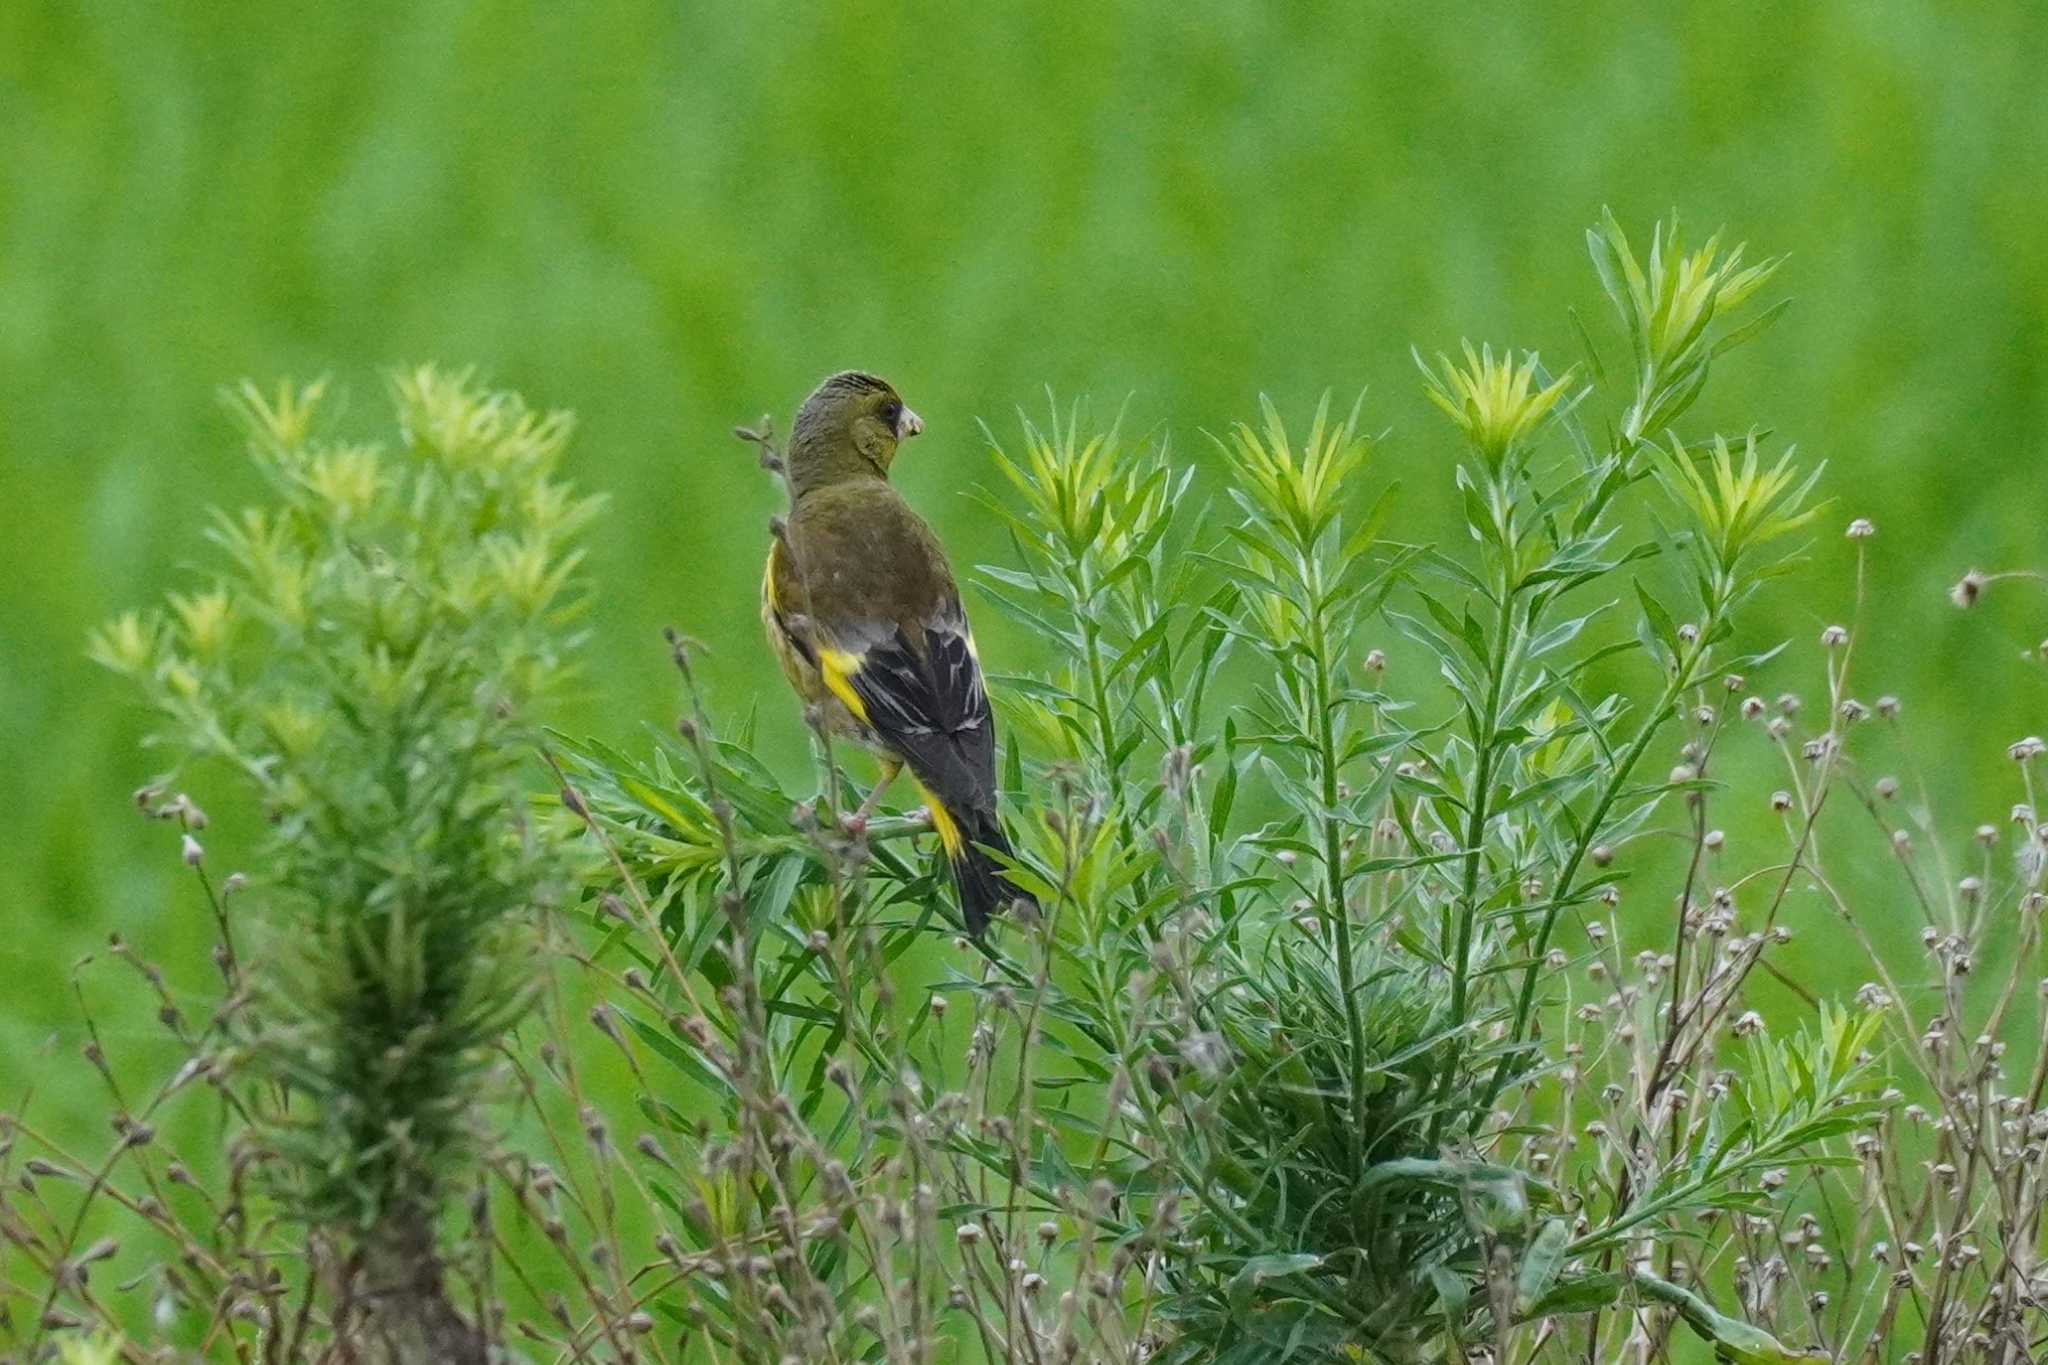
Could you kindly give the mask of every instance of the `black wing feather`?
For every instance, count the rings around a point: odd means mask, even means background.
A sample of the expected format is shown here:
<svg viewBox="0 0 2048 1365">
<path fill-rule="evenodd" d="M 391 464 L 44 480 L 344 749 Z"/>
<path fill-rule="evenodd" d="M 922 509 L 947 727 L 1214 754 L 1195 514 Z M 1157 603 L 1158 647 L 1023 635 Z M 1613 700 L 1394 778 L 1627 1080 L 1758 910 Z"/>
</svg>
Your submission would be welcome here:
<svg viewBox="0 0 2048 1365">
<path fill-rule="evenodd" d="M 918 650 L 901 627 L 861 653 L 861 667 L 848 680 L 865 709 L 867 722 L 973 836 L 983 817 L 993 817 L 995 798 L 995 724 L 983 681 L 964 629 L 948 622 L 926 627 Z"/>
</svg>

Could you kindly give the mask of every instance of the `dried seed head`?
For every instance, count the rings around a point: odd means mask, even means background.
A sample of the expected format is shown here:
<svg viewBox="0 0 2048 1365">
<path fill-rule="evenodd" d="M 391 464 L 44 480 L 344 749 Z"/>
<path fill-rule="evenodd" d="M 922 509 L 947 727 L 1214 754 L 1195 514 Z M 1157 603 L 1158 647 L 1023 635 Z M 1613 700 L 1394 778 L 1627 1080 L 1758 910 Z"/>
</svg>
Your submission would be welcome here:
<svg viewBox="0 0 2048 1365">
<path fill-rule="evenodd" d="M 187 833 L 181 836 L 181 857 L 186 866 L 196 868 L 201 865 L 204 855 L 203 846 L 191 834 Z"/>
<path fill-rule="evenodd" d="M 1978 825 L 1975 830 L 1975 838 L 1981 843 L 1988 847 L 1994 845 L 1998 837 L 1998 829 L 1993 825 L 1987 823 Z"/>
<path fill-rule="evenodd" d="M 1831 649 L 1840 647 L 1848 641 L 1848 633 L 1845 627 L 1834 623 L 1824 628 L 1820 635 L 1820 644 L 1825 648 Z"/>
<path fill-rule="evenodd" d="M 1707 832 L 1703 840 L 1704 847 L 1711 852 L 1720 852 L 1725 844 L 1725 836 L 1723 831 L 1716 829 Z"/>
<path fill-rule="evenodd" d="M 1793 805 L 1793 797 L 1791 791 L 1780 789 L 1773 792 L 1770 798 L 1770 804 L 1773 811 L 1780 812 L 1789 811 Z"/>
<path fill-rule="evenodd" d="M 1751 696 L 1744 699 L 1740 708 L 1740 713 L 1744 718 L 1753 720 L 1762 716 L 1766 709 L 1765 702 L 1759 697 Z"/>
<path fill-rule="evenodd" d="M 1901 704 L 1898 698 L 1894 695 L 1887 694 L 1879 697 L 1875 705 L 1879 715 L 1886 719 L 1894 719 L 1898 715 Z"/>
<path fill-rule="evenodd" d="M 2028 736 L 2008 747 L 2008 754 L 2014 761 L 2024 763 L 2048 751 L 2048 745 L 2038 736 Z"/>
<path fill-rule="evenodd" d="M 1968 572 L 1951 587 L 1949 596 L 1953 604 L 1959 608 L 1967 609 L 1975 605 L 1988 581 L 1980 571 L 1973 569 Z"/>
<path fill-rule="evenodd" d="M 1873 523 L 1868 519 L 1859 517 L 1851 521 L 1846 530 L 1845 535 L 1851 539 L 1863 539 L 1871 537 L 1876 533 Z"/>
<path fill-rule="evenodd" d="M 969 1223 L 963 1223 L 956 1228 L 956 1240 L 961 1246 L 971 1247 L 977 1245 L 983 1236 L 982 1230 L 977 1224 Z"/>
<path fill-rule="evenodd" d="M 1363 666 L 1369 672 L 1377 674 L 1385 671 L 1387 664 L 1386 656 L 1381 649 L 1373 648 L 1366 653 L 1363 660 Z"/>
<path fill-rule="evenodd" d="M 1874 788 L 1879 797 L 1888 800 L 1895 797 L 1899 789 L 1899 784 L 1896 778 L 1889 776 L 1883 776 L 1878 779 Z"/>
</svg>

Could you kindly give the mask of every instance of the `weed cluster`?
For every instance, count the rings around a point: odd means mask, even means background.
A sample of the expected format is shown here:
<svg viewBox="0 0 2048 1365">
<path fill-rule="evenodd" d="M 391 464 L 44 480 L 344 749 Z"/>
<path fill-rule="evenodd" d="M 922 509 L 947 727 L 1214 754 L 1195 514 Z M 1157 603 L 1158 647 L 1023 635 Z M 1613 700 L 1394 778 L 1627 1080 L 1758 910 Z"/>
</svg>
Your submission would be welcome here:
<svg viewBox="0 0 2048 1365">
<path fill-rule="evenodd" d="M 987 599 L 1045 642 L 1049 672 L 994 678 L 1016 848 L 1007 873 L 1037 901 L 977 941 L 959 936 L 923 812 L 860 813 L 856 780 L 817 724 L 817 791 L 792 793 L 755 756 L 753 721 L 714 721 L 680 636 L 669 642 L 688 704 L 673 737 L 642 758 L 531 729 L 525 715 L 571 643 L 569 536 L 588 509 L 548 475 L 561 428 L 432 374 L 401 386 L 410 443 L 433 457 L 397 475 L 366 453 L 306 445 L 299 400 L 250 404 L 292 513 L 223 524 L 243 585 L 111 626 L 95 650 L 146 685 L 194 752 L 230 758 L 278 815 L 259 921 L 292 934 L 240 955 L 193 834 L 185 849 L 221 919 L 227 988 L 213 1022 L 192 1030 L 158 974 L 136 960 L 193 1059 L 146 1102 L 127 1100 L 97 1041 L 88 1050 L 124 1116 L 106 1156 L 81 1159 L 8 1119 L 4 1304 L 31 1306 L 27 1353 L 104 1349 L 119 1358 L 1121 1362 L 1450 1361 L 2024 1362 L 2041 1348 L 2048 1015 L 2032 989 L 2048 844 L 2034 788 L 2045 746 L 2016 742 L 2013 818 L 1952 841 L 1889 774 L 1901 705 L 1852 685 L 1869 522 L 1851 521 L 1857 611 L 1816 644 L 1824 702 L 1751 682 L 1790 661 L 1744 640 L 1743 608 L 1819 523 L 1818 469 L 1758 435 L 1695 434 L 1687 423 L 1716 363 L 1776 313 L 1748 307 L 1776 268 L 1661 226 L 1642 255 L 1610 218 L 1588 235 L 1627 358 L 1554 373 L 1532 355 L 1476 347 L 1420 364 L 1465 449 L 1452 470 L 1469 539 L 1460 551 L 1397 540 L 1357 410 L 1291 429 L 1272 408 L 1217 440 L 1224 498 L 1199 508 L 1194 466 L 1067 411 L 992 447 L 1015 558 L 980 570 Z M 1829 911 L 1873 978 L 1851 1001 L 1817 999 L 1784 963 L 1796 903 Z M 153 1294 L 159 1347 L 91 1272 L 121 1250 L 80 1233 L 109 1202 L 166 1242 L 124 1287 Z M 177 1165 L 154 1141 L 156 1108 L 202 1081 L 229 1118 L 230 1161 Z M 214 620 L 265 623 L 255 672 L 202 669 Z M 1898 962 L 1872 925 L 1918 913 L 1925 957 Z M 537 748 L 553 793 L 515 810 L 513 768 Z M 1744 802 L 1774 818 L 1778 841 L 1725 835 Z M 196 830 L 197 806 L 163 786 L 144 805 Z M 480 1098 L 502 1072 L 521 1100 L 480 1127 Z M 769 424 L 740 433 L 780 466 Z"/>
</svg>

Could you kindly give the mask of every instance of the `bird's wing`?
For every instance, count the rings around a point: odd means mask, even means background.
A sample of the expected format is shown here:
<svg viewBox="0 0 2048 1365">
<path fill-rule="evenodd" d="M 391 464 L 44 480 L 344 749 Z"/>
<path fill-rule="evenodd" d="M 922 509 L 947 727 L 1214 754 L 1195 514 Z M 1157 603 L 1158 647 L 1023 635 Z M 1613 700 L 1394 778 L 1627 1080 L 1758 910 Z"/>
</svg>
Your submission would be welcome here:
<svg viewBox="0 0 2048 1365">
<path fill-rule="evenodd" d="M 962 831 L 972 841 L 993 812 L 995 792 L 995 725 L 971 633 L 956 598 L 924 622 L 820 621 L 821 638 L 816 642 L 817 665 L 826 687 L 904 761 L 925 792 L 943 841 L 956 848 Z"/>
</svg>

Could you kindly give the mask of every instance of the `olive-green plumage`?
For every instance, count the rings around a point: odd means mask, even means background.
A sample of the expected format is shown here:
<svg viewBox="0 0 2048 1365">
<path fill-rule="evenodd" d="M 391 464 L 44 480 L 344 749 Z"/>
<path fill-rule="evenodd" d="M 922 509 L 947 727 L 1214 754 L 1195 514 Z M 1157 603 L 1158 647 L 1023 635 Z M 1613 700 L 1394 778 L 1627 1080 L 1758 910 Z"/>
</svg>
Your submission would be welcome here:
<svg viewBox="0 0 2048 1365">
<path fill-rule="evenodd" d="M 995 726 L 954 575 L 934 534 L 886 480 L 900 442 L 922 431 L 922 424 L 886 382 L 848 371 L 828 378 L 805 400 L 793 425 L 786 461 L 793 502 L 783 535 L 771 548 L 763 584 L 763 617 L 769 638 L 795 691 L 822 713 L 831 729 L 879 751 L 885 785 L 899 766 L 908 767 L 923 794 L 956 879 L 965 926 L 979 936 L 989 916 L 1022 894 L 1004 880 L 988 850 L 1010 851 L 996 813 Z"/>
</svg>

